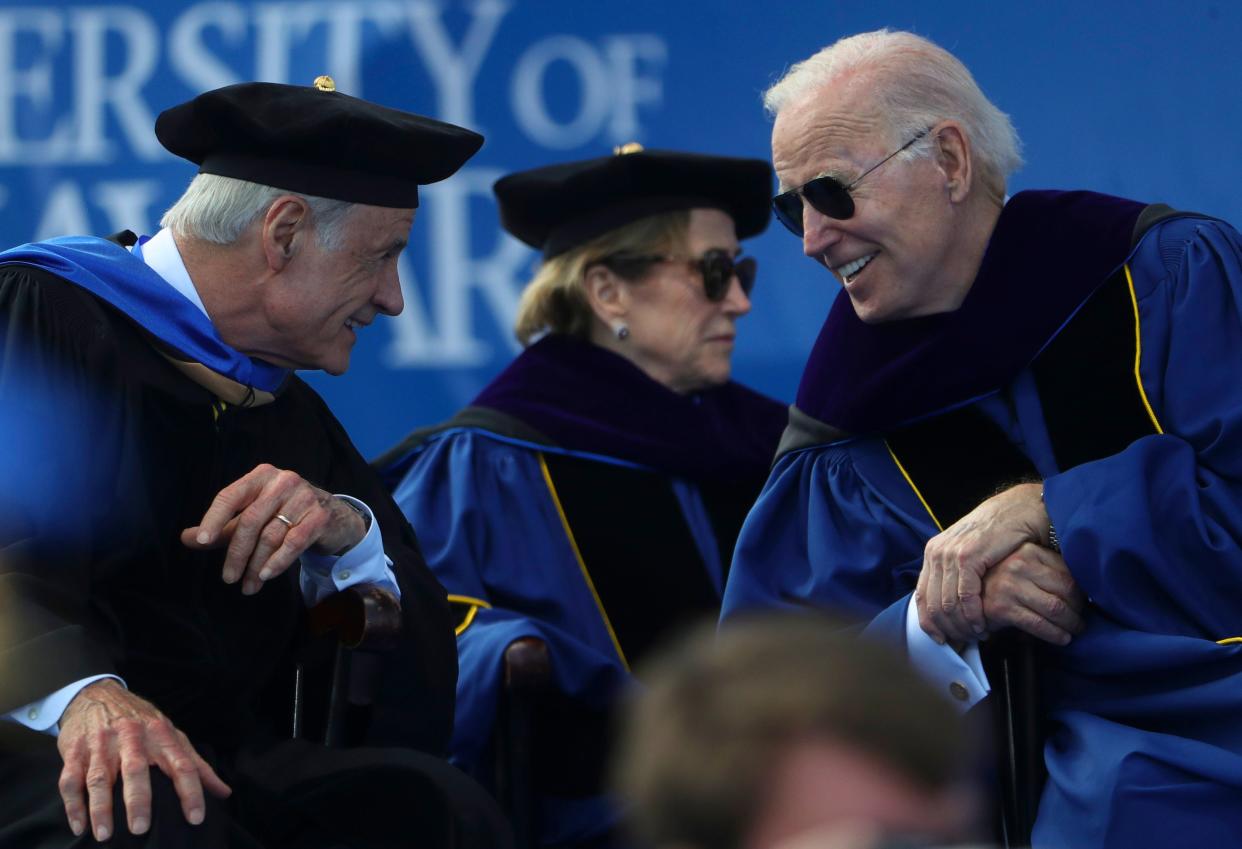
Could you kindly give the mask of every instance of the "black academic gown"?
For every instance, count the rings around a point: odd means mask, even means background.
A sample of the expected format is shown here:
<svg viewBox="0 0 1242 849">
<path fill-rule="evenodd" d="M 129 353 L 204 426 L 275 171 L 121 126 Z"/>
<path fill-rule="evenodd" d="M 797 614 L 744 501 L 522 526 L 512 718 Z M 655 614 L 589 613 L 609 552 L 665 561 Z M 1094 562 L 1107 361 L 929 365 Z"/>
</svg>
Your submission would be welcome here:
<svg viewBox="0 0 1242 849">
<path fill-rule="evenodd" d="M 371 507 L 402 591 L 404 640 L 390 659 L 385 690 L 402 696 L 388 704 L 390 741 L 436 754 L 444 753 L 451 729 L 456 666 L 453 628 L 444 591 L 423 563 L 412 530 L 320 397 L 294 376 L 271 404 L 249 408 L 229 406 L 180 372 L 140 327 L 97 297 L 39 268 L 0 265 L 0 409 L 46 423 L 21 447 L 35 498 L 8 498 L 0 558 L 0 712 L 12 711 L 87 675 L 110 672 L 162 710 L 237 788 L 236 765 L 288 735 L 292 660 L 306 615 L 295 568 L 268 582 L 256 596 L 221 582 L 223 551 L 195 552 L 180 544 L 180 530 L 197 524 L 217 492 L 264 462 L 293 471 L 320 487 L 359 498 Z M 18 752 L 34 744 L 10 723 L 1 723 L 0 777 L 20 764 Z M 37 434 L 72 421 L 71 439 L 41 440 Z"/>
</svg>

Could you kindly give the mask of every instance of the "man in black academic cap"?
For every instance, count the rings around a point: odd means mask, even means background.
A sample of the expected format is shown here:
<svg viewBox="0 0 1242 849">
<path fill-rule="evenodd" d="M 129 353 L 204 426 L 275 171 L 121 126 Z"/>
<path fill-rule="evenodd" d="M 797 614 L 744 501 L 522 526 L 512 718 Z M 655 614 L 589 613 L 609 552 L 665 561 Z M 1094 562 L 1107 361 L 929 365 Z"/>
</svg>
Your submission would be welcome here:
<svg viewBox="0 0 1242 849">
<path fill-rule="evenodd" d="M 29 478 L 59 495 L 54 511 L 40 498 L 0 523 L 0 714 L 0 845 L 66 846 L 98 840 L 126 846 L 492 846 L 507 840 L 485 795 L 436 757 L 448 743 L 456 669 L 453 632 L 443 591 L 427 569 L 408 525 L 321 399 L 292 370 L 346 371 L 356 335 L 380 314 L 396 315 L 403 307 L 396 267 L 418 207 L 418 186 L 451 176 L 479 147 L 483 138 L 465 129 L 343 96 L 325 76 L 309 88 L 252 82 L 211 91 L 160 115 L 155 132 L 167 149 L 200 165 L 200 172 L 151 239 L 74 237 L 27 245 L 0 254 L 0 410 L 73 423 L 90 445 L 23 445 Z M 308 604 L 359 581 L 385 584 L 401 596 L 405 632 L 392 670 L 412 710 L 399 749 L 331 750 L 287 738 L 286 675 Z M 36 403 L 16 386 L 50 387 L 53 401 Z"/>
</svg>

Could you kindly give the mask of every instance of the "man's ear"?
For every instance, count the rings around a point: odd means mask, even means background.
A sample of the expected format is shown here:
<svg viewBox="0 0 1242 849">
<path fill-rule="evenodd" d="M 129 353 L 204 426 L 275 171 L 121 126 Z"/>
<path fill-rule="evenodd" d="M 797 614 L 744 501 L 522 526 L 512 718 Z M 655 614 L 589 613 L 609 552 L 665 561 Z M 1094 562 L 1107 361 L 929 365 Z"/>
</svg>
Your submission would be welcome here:
<svg viewBox="0 0 1242 849">
<path fill-rule="evenodd" d="M 309 236 L 310 230 L 308 205 L 303 198 L 292 195 L 278 197 L 269 207 L 263 219 L 260 237 L 268 267 L 273 271 L 281 271 L 286 267 Z"/>
<path fill-rule="evenodd" d="M 943 174 L 951 202 L 960 202 L 968 196 L 972 188 L 973 170 L 973 151 L 969 139 L 959 124 L 954 121 L 946 121 L 935 129 L 934 152 L 937 164 Z"/>
<path fill-rule="evenodd" d="M 601 264 L 595 264 L 588 267 L 585 273 L 584 288 L 587 301 L 592 311 L 601 322 L 610 327 L 616 322 L 624 319 L 628 313 L 630 296 L 629 290 L 624 281 L 612 270 Z"/>
</svg>

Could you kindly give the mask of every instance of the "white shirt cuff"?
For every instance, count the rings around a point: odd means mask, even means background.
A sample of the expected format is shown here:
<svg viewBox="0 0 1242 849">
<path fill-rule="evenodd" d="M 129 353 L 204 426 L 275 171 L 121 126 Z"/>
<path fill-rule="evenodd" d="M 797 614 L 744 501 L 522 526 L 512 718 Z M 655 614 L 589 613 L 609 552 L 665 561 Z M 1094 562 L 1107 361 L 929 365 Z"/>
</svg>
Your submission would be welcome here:
<svg viewBox="0 0 1242 849">
<path fill-rule="evenodd" d="M 971 641 L 960 655 L 951 646 L 938 644 L 921 628 L 913 594 L 907 609 L 906 626 L 907 651 L 911 663 L 918 672 L 964 713 L 984 698 L 990 691 L 990 684 L 982 667 L 977 641 Z"/>
<path fill-rule="evenodd" d="M 400 597 L 400 590 L 391 567 L 392 562 L 384 553 L 381 533 L 370 509 L 366 504 L 350 496 L 338 494 L 334 496 L 343 499 L 360 509 L 369 520 L 369 528 L 363 539 L 341 556 L 325 555 L 307 551 L 301 555 L 300 585 L 307 604 L 311 607 L 333 593 L 356 584 L 371 583 L 385 587 Z"/>
<path fill-rule="evenodd" d="M 106 678 L 111 678 L 118 681 L 124 685 L 124 681 L 117 676 L 109 674 L 100 674 L 82 679 L 65 686 L 43 699 L 24 706 L 5 715 L 4 718 L 17 722 L 33 730 L 43 732 L 53 736 L 58 736 L 58 723 L 64 711 L 75 696 L 88 685 Z"/>
</svg>

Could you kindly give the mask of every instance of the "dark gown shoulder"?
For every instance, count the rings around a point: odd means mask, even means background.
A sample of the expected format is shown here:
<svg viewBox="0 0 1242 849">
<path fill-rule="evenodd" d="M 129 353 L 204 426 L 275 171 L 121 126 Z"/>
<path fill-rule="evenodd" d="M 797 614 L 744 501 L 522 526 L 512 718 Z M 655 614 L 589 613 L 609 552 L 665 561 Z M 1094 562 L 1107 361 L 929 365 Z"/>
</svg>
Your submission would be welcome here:
<svg viewBox="0 0 1242 849">
<path fill-rule="evenodd" d="M 227 749 L 258 733 L 287 734 L 288 684 L 305 614 L 295 568 L 267 583 L 259 594 L 247 598 L 219 579 L 222 552 L 194 552 L 180 544 L 180 530 L 196 524 L 219 491 L 263 462 L 289 469 L 328 491 L 356 496 L 372 507 L 403 593 L 407 638 L 399 652 L 404 666 L 392 702 L 409 727 L 392 733 L 411 746 L 438 753 L 447 748 L 457 663 L 445 593 L 425 565 L 408 524 L 323 401 L 302 381 L 293 377 L 274 403 L 254 408 L 228 407 L 180 373 L 133 320 L 56 275 L 27 266 L 0 266 L 0 331 L 7 345 L 0 366 L 0 403 L 10 410 L 15 403 L 13 374 L 62 386 L 55 409 L 90 440 L 75 462 L 52 457 L 36 473 L 65 491 L 81 493 L 82 510 L 59 511 L 6 549 L 1 582 L 18 594 L 21 624 L 0 641 L 0 659 L 31 674 L 6 677 L 0 688 L 0 707 L 29 703 L 74 680 L 99 671 L 118 672 L 134 691 L 153 701 L 192 738 Z M 29 663 L 37 644 L 40 663 Z"/>
</svg>

